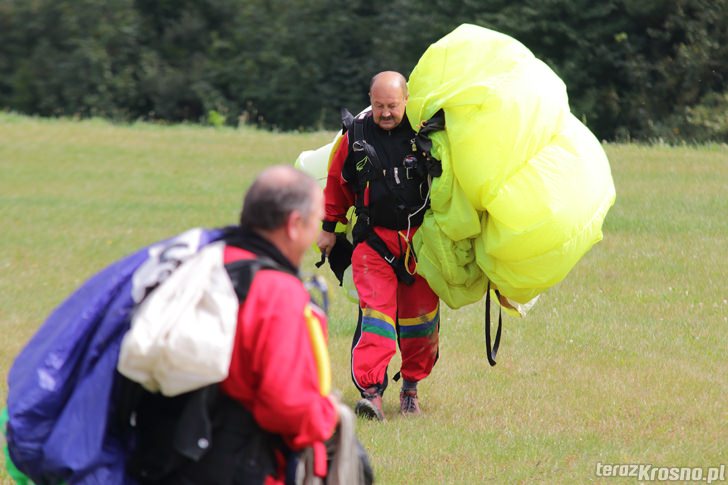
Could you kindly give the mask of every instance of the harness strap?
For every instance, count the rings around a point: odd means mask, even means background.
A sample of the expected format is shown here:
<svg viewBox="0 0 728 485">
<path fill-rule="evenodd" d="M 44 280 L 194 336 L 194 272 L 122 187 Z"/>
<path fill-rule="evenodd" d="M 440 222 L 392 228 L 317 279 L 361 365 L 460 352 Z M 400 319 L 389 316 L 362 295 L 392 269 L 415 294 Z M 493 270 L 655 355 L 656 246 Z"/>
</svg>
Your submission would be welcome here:
<svg viewBox="0 0 728 485">
<path fill-rule="evenodd" d="M 445 114 L 443 109 L 440 109 L 429 119 L 423 122 L 422 121 L 422 126 L 418 133 L 420 135 L 426 136 L 431 133 L 445 129 L 446 125 L 445 120 Z M 428 151 L 432 145 L 431 141 L 428 139 L 425 141 L 429 142 Z"/>
<path fill-rule="evenodd" d="M 496 363 L 495 359 L 498 351 L 501 336 L 502 322 L 502 308 L 499 307 L 498 327 L 493 345 L 491 345 L 491 331 L 490 308 L 490 302 L 491 298 L 490 293 L 490 282 L 489 280 L 487 288 L 485 308 L 485 335 L 487 358 L 490 365 L 495 367 Z M 499 293 L 496 289 L 496 294 L 498 297 Z"/>
<path fill-rule="evenodd" d="M 364 134 L 364 125 L 368 114 L 364 114 L 359 116 L 352 121 L 353 125 L 353 135 L 352 147 L 353 151 L 358 152 L 363 151 L 374 170 L 372 171 L 366 170 L 365 167 L 357 167 L 357 171 L 361 170 L 362 174 L 373 174 L 366 177 L 366 185 L 368 188 L 370 181 L 382 178 L 390 192 L 398 201 L 402 206 L 406 206 L 406 201 L 402 199 L 398 189 L 392 182 L 400 183 L 400 176 L 405 179 L 412 178 L 408 170 L 402 170 L 401 175 L 398 167 L 393 167 L 390 174 L 385 169 L 373 145 L 366 141 Z M 363 199 L 362 205 L 367 208 L 370 202 Z M 364 185 L 361 180 L 359 183 L 360 187 Z"/>
<path fill-rule="evenodd" d="M 363 151 L 374 168 L 377 175 L 384 173 L 384 169 L 375 149 L 370 143 L 368 143 L 364 137 L 364 123 L 363 119 L 357 119 L 353 122 L 354 126 L 354 138 L 352 142 L 352 149 L 356 152 Z"/>
<path fill-rule="evenodd" d="M 428 174 L 433 177 L 438 177 L 442 175 L 442 166 L 440 161 L 431 156 L 432 142 L 429 137 L 431 133 L 446 129 L 445 114 L 442 108 L 429 119 L 423 122 L 417 134 L 413 140 L 414 147 L 418 149 L 424 156 L 425 160 L 425 164 Z"/>
<path fill-rule="evenodd" d="M 414 276 L 408 272 L 401 258 L 395 257 L 393 253 L 391 253 L 382 239 L 372 230 L 367 237 L 366 241 L 393 269 L 398 280 L 407 285 L 412 285 L 415 280 Z"/>
<path fill-rule="evenodd" d="M 407 238 L 407 236 L 400 231 L 398 231 L 398 235 L 404 240 L 406 247 L 403 264 L 407 273 L 414 276 L 415 275 L 418 262 L 416 254 L 414 249 Z M 410 258 L 414 263 L 414 270 L 410 271 L 409 266 Z"/>
<path fill-rule="evenodd" d="M 341 108 L 340 112 L 342 121 L 343 129 L 345 132 L 350 130 L 354 121 L 354 117 L 351 112 L 350 112 L 345 108 Z"/>
<path fill-rule="evenodd" d="M 256 257 L 258 258 L 237 260 L 226 264 L 225 267 L 230 278 L 237 296 L 241 303 L 246 300 L 253 278 L 257 272 L 263 269 L 271 269 L 289 273 L 286 269 L 268 257 L 262 256 Z"/>
</svg>

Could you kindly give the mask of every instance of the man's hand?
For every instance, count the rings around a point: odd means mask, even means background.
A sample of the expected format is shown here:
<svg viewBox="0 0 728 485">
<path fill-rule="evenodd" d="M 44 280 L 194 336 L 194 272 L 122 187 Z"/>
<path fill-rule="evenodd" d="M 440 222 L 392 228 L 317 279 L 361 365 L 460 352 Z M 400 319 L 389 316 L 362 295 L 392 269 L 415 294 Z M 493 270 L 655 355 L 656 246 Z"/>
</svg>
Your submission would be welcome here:
<svg viewBox="0 0 728 485">
<path fill-rule="evenodd" d="M 328 256 L 336 242 L 336 234 L 322 230 L 319 235 L 317 239 L 317 245 L 320 250 Z"/>
</svg>

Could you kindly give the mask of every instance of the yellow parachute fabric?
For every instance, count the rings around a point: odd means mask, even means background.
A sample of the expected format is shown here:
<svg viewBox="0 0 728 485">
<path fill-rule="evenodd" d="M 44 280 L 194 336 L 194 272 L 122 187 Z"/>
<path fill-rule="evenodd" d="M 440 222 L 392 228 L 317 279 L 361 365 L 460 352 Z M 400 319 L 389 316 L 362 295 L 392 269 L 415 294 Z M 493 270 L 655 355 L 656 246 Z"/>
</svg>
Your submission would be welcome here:
<svg viewBox="0 0 728 485">
<path fill-rule="evenodd" d="M 505 297 L 524 304 L 563 279 L 578 261 L 602 236 L 601 225 L 616 196 L 608 161 L 598 139 L 570 113 L 565 86 L 559 77 L 517 40 L 500 33 L 465 23 L 427 49 L 410 76 L 407 116 L 415 129 L 441 109 L 445 111 L 446 130 L 432 134 L 433 155 L 442 161 L 443 174 L 432 182 L 431 208 L 413 242 L 419 258 L 418 271 L 452 309 L 477 301 L 485 295 L 488 279 Z"/>
</svg>

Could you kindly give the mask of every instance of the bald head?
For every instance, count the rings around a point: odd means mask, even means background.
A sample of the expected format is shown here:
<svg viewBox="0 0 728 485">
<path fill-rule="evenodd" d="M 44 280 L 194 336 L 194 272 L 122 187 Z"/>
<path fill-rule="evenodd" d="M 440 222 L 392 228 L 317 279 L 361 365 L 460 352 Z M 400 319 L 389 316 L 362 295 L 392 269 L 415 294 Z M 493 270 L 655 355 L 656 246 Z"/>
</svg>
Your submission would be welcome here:
<svg viewBox="0 0 728 485">
<path fill-rule="evenodd" d="M 406 105 L 408 98 L 408 93 L 406 81 L 403 75 L 397 72 L 391 71 L 385 71 L 379 73 L 372 78 L 369 93 L 373 119 L 374 123 L 383 129 L 388 131 L 398 127 L 404 117 Z"/>
<path fill-rule="evenodd" d="M 241 227 L 268 231 L 277 229 L 283 226 L 291 213 L 295 211 L 307 218 L 313 210 L 314 200 L 320 189 L 316 181 L 308 175 L 290 166 L 279 165 L 267 168 L 258 175 L 245 196 L 240 221 Z"/>
<path fill-rule="evenodd" d="M 405 77 L 401 73 L 394 71 L 383 71 L 373 76 L 370 82 L 370 96 L 376 85 L 377 89 L 379 89 L 387 87 L 400 90 L 404 98 L 408 98 L 408 91 Z"/>
</svg>

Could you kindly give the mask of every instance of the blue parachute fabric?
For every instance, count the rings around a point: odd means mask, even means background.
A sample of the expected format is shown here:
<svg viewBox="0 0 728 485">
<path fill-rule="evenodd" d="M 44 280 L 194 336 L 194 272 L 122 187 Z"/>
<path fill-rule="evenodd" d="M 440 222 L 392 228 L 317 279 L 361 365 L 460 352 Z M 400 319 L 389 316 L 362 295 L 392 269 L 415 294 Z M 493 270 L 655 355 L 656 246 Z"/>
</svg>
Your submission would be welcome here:
<svg viewBox="0 0 728 485">
<path fill-rule="evenodd" d="M 7 444 L 13 463 L 36 483 L 78 483 L 131 484 L 136 482 L 125 475 L 124 468 L 128 447 L 106 429 L 114 410 L 112 395 L 120 346 L 123 337 L 129 328 L 134 302 L 132 295 L 134 274 L 141 265 L 151 258 L 153 251 L 179 239 L 182 235 L 149 246 L 109 266 L 88 280 L 53 311 L 15 360 L 9 372 L 7 405 L 9 417 L 7 425 Z M 224 229 L 196 229 L 194 252 L 224 236 Z"/>
</svg>

